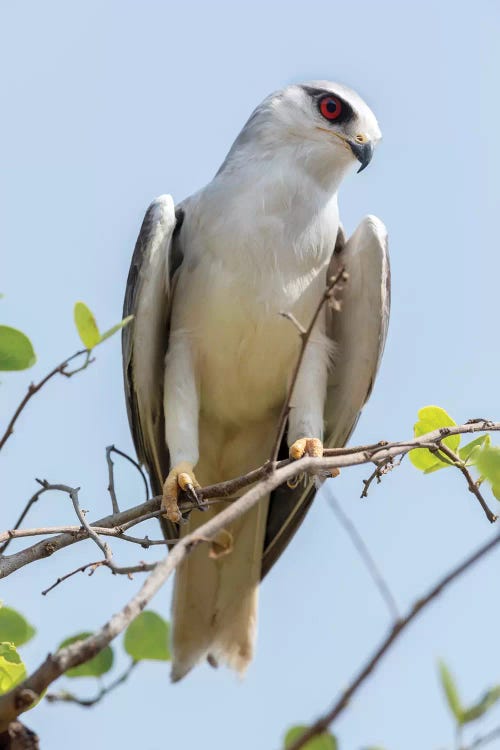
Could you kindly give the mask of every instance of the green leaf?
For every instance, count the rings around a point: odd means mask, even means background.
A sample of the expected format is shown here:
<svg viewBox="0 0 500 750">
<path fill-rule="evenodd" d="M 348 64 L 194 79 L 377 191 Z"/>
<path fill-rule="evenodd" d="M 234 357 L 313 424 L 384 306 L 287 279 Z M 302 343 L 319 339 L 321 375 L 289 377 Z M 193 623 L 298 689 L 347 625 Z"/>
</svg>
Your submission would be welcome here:
<svg viewBox="0 0 500 750">
<path fill-rule="evenodd" d="M 0 370 L 5 371 L 17 371 L 26 369 L 32 366 L 36 361 L 36 356 L 31 343 L 26 335 L 17 329 L 6 326 L 0 325 Z"/>
<path fill-rule="evenodd" d="M 13 609 L 0 605 L 0 641 L 13 643 L 17 647 L 27 643 L 35 635 L 36 631 L 27 621 L 22 615 Z"/>
<path fill-rule="evenodd" d="M 26 668 L 19 655 L 15 647 L 12 643 L 0 643 L 0 694 L 4 694 L 13 688 L 25 679 L 27 674 Z"/>
<path fill-rule="evenodd" d="M 441 661 L 438 665 L 439 669 L 441 684 L 447 700 L 448 705 L 458 724 L 462 724 L 464 711 L 460 700 L 455 682 L 450 672 L 445 663 Z"/>
<path fill-rule="evenodd" d="M 131 315 L 125 318 L 121 321 L 105 332 L 101 335 L 99 343 L 103 342 L 105 340 L 113 335 L 118 331 L 126 326 L 132 321 L 134 316 Z"/>
<path fill-rule="evenodd" d="M 463 711 L 462 722 L 463 724 L 472 722 L 481 717 L 496 703 L 500 700 L 500 686 L 495 686 L 486 692 L 479 702 L 467 709 Z"/>
<path fill-rule="evenodd" d="M 169 646 L 169 623 L 153 611 L 146 610 L 130 623 L 125 633 L 124 642 L 124 647 L 127 653 L 136 661 L 148 659 L 152 660 L 169 661 L 171 657 Z"/>
<path fill-rule="evenodd" d="M 92 349 L 100 342 L 101 338 L 97 324 L 94 316 L 88 307 L 82 302 L 77 302 L 74 307 L 74 320 L 79 335 L 82 342 L 87 349 Z"/>
<path fill-rule="evenodd" d="M 482 450 L 474 454 L 474 460 L 476 467 L 482 476 L 491 484 L 493 493 L 496 499 L 500 500 L 500 447 L 485 446 Z"/>
<path fill-rule="evenodd" d="M 106 646 L 103 650 L 90 660 L 85 663 L 70 669 L 66 672 L 66 676 L 71 678 L 78 677 L 98 677 L 108 672 L 112 667 L 114 659 L 114 655 L 110 646 Z M 90 632 L 83 632 L 66 639 L 59 645 L 59 650 L 71 644 L 85 639 L 93 634 Z"/>
<path fill-rule="evenodd" d="M 338 746 L 335 736 L 328 732 L 317 736 L 308 741 L 304 746 L 304 750 L 337 750 Z M 308 728 L 306 725 L 298 725 L 291 728 L 286 732 L 284 744 L 285 750 L 290 747 L 291 747 L 294 742 L 299 739 Z"/>
<path fill-rule="evenodd" d="M 462 461 L 474 464 L 478 450 L 482 447 L 489 446 L 491 442 L 491 438 L 489 434 L 485 434 L 478 437 L 459 449 L 458 454 Z"/>
<path fill-rule="evenodd" d="M 456 423 L 445 410 L 440 407 L 434 406 L 426 406 L 419 410 L 418 414 L 419 420 L 414 426 L 414 436 L 418 437 L 443 427 L 456 426 Z M 450 465 L 445 457 L 441 459 L 438 453 L 434 453 L 426 449 L 419 448 L 412 450 L 409 454 L 410 460 L 416 468 L 427 474 L 435 471 Z M 460 443 L 460 435 L 454 435 L 444 439 L 443 443 L 454 452 L 456 452 Z"/>
</svg>

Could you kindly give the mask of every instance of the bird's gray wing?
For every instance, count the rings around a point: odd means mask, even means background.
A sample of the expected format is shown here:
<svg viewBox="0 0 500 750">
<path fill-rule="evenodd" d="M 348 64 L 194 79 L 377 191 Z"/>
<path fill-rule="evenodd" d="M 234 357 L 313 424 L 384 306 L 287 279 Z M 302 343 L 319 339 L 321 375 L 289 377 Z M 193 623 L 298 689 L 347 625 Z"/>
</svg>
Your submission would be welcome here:
<svg viewBox="0 0 500 750">
<path fill-rule="evenodd" d="M 171 196 L 164 194 L 151 203 L 145 215 L 135 247 L 128 276 L 125 294 L 123 316 L 134 315 L 132 323 L 123 329 L 122 336 L 123 369 L 129 422 L 138 458 L 148 468 L 153 494 L 161 494 L 163 481 L 169 470 L 169 459 L 164 430 L 163 396 L 164 360 L 167 351 L 173 275 L 182 261 L 176 237 L 183 220 L 182 209 L 175 210 Z M 174 524 L 164 530 L 169 539 L 178 535 Z"/>
<path fill-rule="evenodd" d="M 370 396 L 385 344 L 390 310 L 390 272 L 386 228 L 376 217 L 368 216 L 360 224 L 346 244 L 340 229 L 327 274 L 329 279 L 343 266 L 350 275 L 342 293 L 342 307 L 340 312 L 327 309 L 327 334 L 335 344 L 334 364 L 329 377 L 325 410 L 325 429 L 324 446 L 330 448 L 344 446 L 354 429 L 363 406 Z M 274 491 L 271 496 L 262 564 L 262 578 L 269 571 L 300 525 L 315 496 L 316 488 L 311 482 L 307 487 L 300 486 L 292 490 L 285 485 Z"/>
</svg>

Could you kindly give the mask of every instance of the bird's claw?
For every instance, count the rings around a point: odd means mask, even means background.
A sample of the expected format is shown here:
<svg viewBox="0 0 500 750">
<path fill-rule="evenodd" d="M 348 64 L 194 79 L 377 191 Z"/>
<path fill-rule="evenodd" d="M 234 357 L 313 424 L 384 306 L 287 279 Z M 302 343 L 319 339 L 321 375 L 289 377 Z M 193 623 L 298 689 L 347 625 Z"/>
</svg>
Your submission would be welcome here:
<svg viewBox="0 0 500 750">
<path fill-rule="evenodd" d="M 186 462 L 185 461 L 172 468 L 164 482 L 161 507 L 164 516 L 171 522 L 181 524 L 187 521 L 183 517 L 178 504 L 180 490 L 185 491 L 192 500 L 200 507 L 200 503 L 196 491 L 200 486 L 195 477 L 192 465 Z"/>
</svg>

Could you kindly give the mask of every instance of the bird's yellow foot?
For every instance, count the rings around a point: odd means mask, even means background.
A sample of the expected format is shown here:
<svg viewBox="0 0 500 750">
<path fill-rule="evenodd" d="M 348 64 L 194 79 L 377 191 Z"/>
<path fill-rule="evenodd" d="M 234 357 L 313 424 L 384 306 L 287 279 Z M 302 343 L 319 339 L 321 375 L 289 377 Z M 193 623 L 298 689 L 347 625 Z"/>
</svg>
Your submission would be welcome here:
<svg viewBox="0 0 500 750">
<path fill-rule="evenodd" d="M 323 444 L 321 440 L 314 438 L 308 438 L 304 437 L 296 440 L 289 448 L 289 455 L 292 460 L 299 460 L 306 454 L 312 457 L 322 457 L 323 453 Z M 305 481 L 305 474 L 301 472 L 287 482 L 288 486 L 292 489 L 296 489 L 303 479 Z"/>
<path fill-rule="evenodd" d="M 191 494 L 196 498 L 196 491 L 200 486 L 195 477 L 192 464 L 185 462 L 181 462 L 171 469 L 163 485 L 163 491 L 161 507 L 164 516 L 171 522 L 178 523 L 182 522 L 182 515 L 179 509 L 178 503 L 179 491 L 182 490 Z"/>
<path fill-rule="evenodd" d="M 289 448 L 289 455 L 292 460 L 297 460 L 306 455 L 313 457 L 323 457 L 323 444 L 321 440 L 314 438 L 309 438 L 303 437 L 295 441 Z"/>
</svg>

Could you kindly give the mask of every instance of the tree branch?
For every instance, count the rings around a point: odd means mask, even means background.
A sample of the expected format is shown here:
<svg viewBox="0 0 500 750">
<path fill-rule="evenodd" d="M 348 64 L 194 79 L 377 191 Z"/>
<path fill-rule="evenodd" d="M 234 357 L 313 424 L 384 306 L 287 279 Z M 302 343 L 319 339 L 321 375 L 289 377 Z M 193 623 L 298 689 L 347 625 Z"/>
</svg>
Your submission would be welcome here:
<svg viewBox="0 0 500 750">
<path fill-rule="evenodd" d="M 417 438 L 391 443 L 383 441 L 371 445 L 348 448 L 325 450 L 323 458 L 304 457 L 297 461 L 284 460 L 277 462 L 275 471 L 271 462 L 267 462 L 263 466 L 235 479 L 202 488 L 197 494 L 203 500 L 220 498 L 227 499 L 241 489 L 257 482 L 258 486 L 272 479 L 274 488 L 294 477 L 297 473 L 304 472 L 312 475 L 323 474 L 327 471 L 358 465 L 373 463 L 377 466 L 398 456 L 403 456 L 415 448 L 427 448 L 431 450 L 442 450 L 441 441 L 447 436 L 457 434 L 467 434 L 488 431 L 500 431 L 500 423 L 481 419 L 461 425 L 439 429 Z M 76 534 L 74 532 L 59 534 L 47 540 L 43 540 L 19 552 L 0 558 L 0 578 L 5 577 L 36 560 L 44 559 L 59 550 L 88 537 L 88 532 L 84 529 Z M 88 525 L 92 528 L 111 528 L 117 530 L 119 536 L 118 526 L 123 530 L 154 516 L 160 515 L 161 496 L 158 496 L 142 504 L 121 512 L 107 516 Z M 193 502 L 179 504 L 183 512 L 197 507 Z M 7 539 L 11 532 L 5 532 Z"/>
<path fill-rule="evenodd" d="M 400 635 L 421 612 L 454 581 L 500 544 L 500 532 L 495 537 L 484 544 L 442 578 L 426 593 L 417 599 L 405 616 L 401 619 L 395 620 L 388 634 L 365 664 L 360 669 L 350 684 L 340 695 L 329 711 L 315 721 L 287 750 L 300 750 L 312 738 L 325 732 L 344 710 L 352 698 L 379 663 Z"/>
<path fill-rule="evenodd" d="M 296 470 L 294 464 L 284 467 L 249 490 L 242 496 L 198 529 L 182 538 L 169 553 L 167 557 L 163 558 L 145 580 L 138 593 L 94 635 L 64 648 L 54 654 L 50 654 L 35 672 L 14 689 L 0 697 L 0 732 L 4 730 L 18 715 L 29 709 L 47 687 L 70 668 L 90 660 L 124 630 L 128 625 L 146 606 L 176 568 L 197 545 L 213 538 L 226 526 L 230 524 L 253 507 L 259 500 L 293 475 Z"/>
<path fill-rule="evenodd" d="M 450 434 L 500 430 L 500 424 L 482 420 L 464 425 L 434 431 L 418 438 L 403 442 L 336 451 L 324 458 L 305 457 L 297 461 L 279 461 L 279 468 L 270 471 L 269 462 L 256 472 L 249 472 L 253 482 L 262 477 L 253 487 L 196 530 L 179 540 L 166 557 L 156 563 L 137 594 L 95 634 L 79 642 L 72 644 L 49 656 L 34 673 L 13 690 L 0 697 L 0 732 L 5 730 L 9 723 L 32 705 L 46 688 L 68 669 L 88 661 L 112 641 L 145 607 L 176 568 L 197 545 L 214 539 L 219 532 L 250 510 L 265 496 L 301 471 L 313 474 L 329 469 L 373 462 L 377 464 L 389 458 L 404 454 L 416 447 L 439 449 L 440 441 Z M 341 695 L 331 710 L 318 720 L 289 750 L 299 750 L 308 739 L 322 732 L 341 712 L 399 635 L 426 606 L 460 575 L 481 559 L 500 542 L 500 533 L 455 568 L 424 596 L 416 602 L 404 618 L 396 621 L 388 635 L 350 685 Z M 36 559 L 40 559 L 75 541 L 73 534 L 62 534 L 2 560 L 2 576 Z M 156 512 L 160 502 L 159 497 L 140 506 L 111 516 L 83 529 L 88 536 L 91 526 L 113 527 L 133 521 L 137 517 Z M 241 485 L 242 477 L 236 480 L 204 488 L 205 497 L 233 491 L 235 483 Z M 51 544 L 52 550 L 45 549 Z"/>
<path fill-rule="evenodd" d="M 90 699 L 86 699 L 80 698 L 69 692 L 65 691 L 58 693 L 48 693 L 44 696 L 50 703 L 61 702 L 71 702 L 83 707 L 92 707 L 98 703 L 108 694 L 127 681 L 132 672 L 139 663 L 138 661 L 131 661 L 126 670 L 115 680 L 107 686 L 102 687 L 95 697 Z"/>
</svg>

